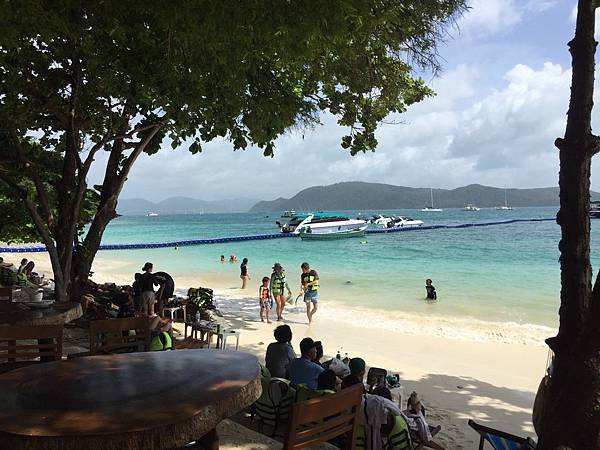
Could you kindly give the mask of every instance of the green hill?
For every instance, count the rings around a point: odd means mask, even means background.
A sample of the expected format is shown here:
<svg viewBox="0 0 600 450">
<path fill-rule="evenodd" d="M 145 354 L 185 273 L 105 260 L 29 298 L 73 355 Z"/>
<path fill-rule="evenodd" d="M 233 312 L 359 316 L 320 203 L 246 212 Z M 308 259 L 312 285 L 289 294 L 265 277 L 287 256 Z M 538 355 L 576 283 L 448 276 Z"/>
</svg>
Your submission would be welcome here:
<svg viewBox="0 0 600 450">
<path fill-rule="evenodd" d="M 281 198 L 271 201 L 262 201 L 255 204 L 249 211 L 254 212 L 265 212 L 291 210 L 307 211 L 322 210 L 388 209 L 415 209 L 430 205 L 430 188 L 415 188 L 376 183 L 354 182 L 343 182 L 327 186 L 317 186 L 304 189 L 290 199 Z M 434 205 L 441 208 L 460 208 L 469 202 L 481 207 L 493 207 L 504 204 L 505 189 L 476 184 L 452 189 L 433 189 Z M 506 193 L 509 205 L 515 207 L 538 206 L 559 206 L 559 187 L 547 188 L 517 189 L 506 189 Z M 600 194 L 592 193 L 595 199 Z"/>
</svg>

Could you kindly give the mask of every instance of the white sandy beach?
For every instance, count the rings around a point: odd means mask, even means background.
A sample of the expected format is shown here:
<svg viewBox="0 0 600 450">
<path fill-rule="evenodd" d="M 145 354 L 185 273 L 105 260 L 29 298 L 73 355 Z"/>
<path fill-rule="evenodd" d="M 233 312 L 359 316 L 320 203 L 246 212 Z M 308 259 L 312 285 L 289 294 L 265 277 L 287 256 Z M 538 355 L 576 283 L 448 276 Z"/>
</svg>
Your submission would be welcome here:
<svg viewBox="0 0 600 450">
<path fill-rule="evenodd" d="M 521 337 L 511 341 L 514 330 L 503 333 L 500 324 L 490 324 L 491 331 L 486 333 L 486 323 L 465 323 L 463 331 L 459 322 L 436 318 L 431 321 L 419 317 L 408 315 L 400 320 L 380 320 L 364 311 L 342 311 L 323 298 L 314 323 L 308 326 L 302 301 L 286 310 L 285 323 L 290 325 L 294 333 L 293 344 L 298 353 L 298 342 L 306 336 L 322 341 L 326 355 L 333 356 L 337 351 L 364 358 L 369 366 L 382 367 L 393 373 L 399 373 L 406 394 L 417 390 L 427 407 L 430 423 L 443 425 L 438 440 L 449 449 L 471 449 L 477 447 L 478 437 L 467 425 L 467 419 L 473 418 L 487 425 L 520 435 L 534 436 L 531 420 L 531 409 L 536 389 L 545 369 L 547 351 L 543 344 L 543 338 L 551 335 L 547 329 L 523 330 Z M 241 350 L 251 352 L 263 360 L 266 347 L 273 339 L 272 333 L 278 323 L 261 323 L 258 316 L 258 306 L 252 282 L 251 288 L 245 291 L 235 288 L 215 288 L 216 304 L 223 314 L 222 322 L 241 331 Z M 94 266 L 94 281 L 130 284 L 131 274 L 120 272 L 119 262 L 98 258 Z M 2 255 L 8 260 L 16 262 L 23 257 L 36 261 L 37 270 L 51 275 L 46 253 Z M 176 287 L 185 291 L 189 285 L 212 287 L 207 280 L 176 278 Z M 389 322 L 401 322 L 393 327 Z"/>
</svg>

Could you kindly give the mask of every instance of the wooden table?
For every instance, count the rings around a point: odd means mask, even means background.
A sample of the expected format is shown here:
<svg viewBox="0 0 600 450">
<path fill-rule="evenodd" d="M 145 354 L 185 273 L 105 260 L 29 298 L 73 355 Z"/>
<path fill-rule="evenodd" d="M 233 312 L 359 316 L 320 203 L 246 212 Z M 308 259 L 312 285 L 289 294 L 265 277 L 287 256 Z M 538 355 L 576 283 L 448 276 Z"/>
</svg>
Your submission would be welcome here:
<svg viewBox="0 0 600 450">
<path fill-rule="evenodd" d="M 166 352 L 151 352 L 87 357 L 32 366 L 6 373 L 0 377 L 0 449 L 32 449 L 73 450 L 90 449 L 117 450 L 168 449 L 184 445 L 207 434 L 216 436 L 214 429 L 221 420 L 232 415 L 253 403 L 261 393 L 260 373 L 257 358 L 247 353 L 216 350 L 181 350 Z"/>
<path fill-rule="evenodd" d="M 50 325 L 61 325 L 81 317 L 83 313 L 80 303 L 75 302 L 55 303 L 51 307 L 40 309 L 36 309 L 26 308 L 18 303 L 1 301 L 0 304 L 0 326 L 27 326 Z"/>
</svg>

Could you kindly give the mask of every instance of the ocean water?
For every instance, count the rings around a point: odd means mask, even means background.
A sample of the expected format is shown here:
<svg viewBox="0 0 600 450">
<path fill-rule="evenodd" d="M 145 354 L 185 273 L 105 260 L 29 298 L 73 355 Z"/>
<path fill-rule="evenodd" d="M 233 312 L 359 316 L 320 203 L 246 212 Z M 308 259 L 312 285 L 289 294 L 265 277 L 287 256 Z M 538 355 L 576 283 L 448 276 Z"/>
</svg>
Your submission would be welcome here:
<svg viewBox="0 0 600 450">
<path fill-rule="evenodd" d="M 494 333 L 502 333 L 501 323 L 519 327 L 523 332 L 531 329 L 557 326 L 560 287 L 558 244 L 561 231 L 554 221 L 547 221 L 471 228 L 412 231 L 334 241 L 303 241 L 299 239 L 283 239 L 206 245 L 190 247 L 99 252 L 99 257 L 122 262 L 118 271 L 138 272 L 145 261 L 153 261 L 156 270 L 163 270 L 177 277 L 196 280 L 198 285 L 231 288 L 239 285 L 239 264 L 244 256 L 249 259 L 250 287 L 249 294 L 254 294 L 263 276 L 269 276 L 274 262 L 281 262 L 286 269 L 287 279 L 295 294 L 299 289 L 300 264 L 306 260 L 318 271 L 321 281 L 321 305 L 336 306 L 329 313 L 342 315 L 349 321 L 399 321 L 413 317 L 425 319 L 422 323 L 438 327 L 442 321 L 453 321 L 457 324 L 479 324 L 480 329 L 493 322 Z M 151 242 L 275 232 L 279 214 L 248 213 L 157 216 L 124 216 L 112 221 L 105 234 L 103 243 Z M 451 209 L 435 213 L 407 210 L 384 211 L 384 213 L 410 216 L 431 223 L 443 223 L 515 218 L 547 218 L 556 216 L 556 208 L 518 208 L 511 211 L 489 209 L 473 212 Z M 600 263 L 600 228 L 592 223 L 592 263 L 597 270 Z M 425 302 L 425 278 L 431 278 L 438 292 L 438 302 Z M 220 263 L 220 254 L 238 256 L 238 264 Z M 350 211 L 348 215 L 355 218 L 359 211 Z M 376 211 L 361 211 L 366 216 Z"/>
</svg>

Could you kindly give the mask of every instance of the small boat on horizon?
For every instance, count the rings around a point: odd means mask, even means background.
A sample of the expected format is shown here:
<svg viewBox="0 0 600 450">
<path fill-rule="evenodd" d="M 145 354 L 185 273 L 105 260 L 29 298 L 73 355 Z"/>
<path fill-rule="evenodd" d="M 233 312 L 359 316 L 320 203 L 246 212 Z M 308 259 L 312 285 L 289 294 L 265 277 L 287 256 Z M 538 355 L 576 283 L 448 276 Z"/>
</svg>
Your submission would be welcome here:
<svg viewBox="0 0 600 450">
<path fill-rule="evenodd" d="M 462 209 L 465 211 L 480 211 L 480 208 L 476 206 L 473 204 L 468 204 Z"/>
<path fill-rule="evenodd" d="M 287 210 L 283 212 L 281 216 L 283 218 L 289 218 L 293 217 L 296 213 L 296 211 L 294 210 Z"/>
<path fill-rule="evenodd" d="M 495 209 L 498 210 L 512 210 L 513 208 L 508 205 L 507 200 L 507 192 L 505 188 L 504 193 L 504 205 L 496 206 Z"/>
<path fill-rule="evenodd" d="M 148 217 L 154 217 L 159 216 L 159 214 L 155 212 L 149 212 L 145 215 Z"/>
<path fill-rule="evenodd" d="M 436 208 L 434 207 L 433 196 L 433 192 L 432 188 L 430 188 L 430 192 L 431 206 L 426 206 L 422 209 L 420 210 L 423 212 L 442 212 L 443 210 L 444 209 Z"/>
<path fill-rule="evenodd" d="M 595 219 L 596 219 L 600 218 L 600 201 L 590 201 L 589 217 Z"/>
</svg>

